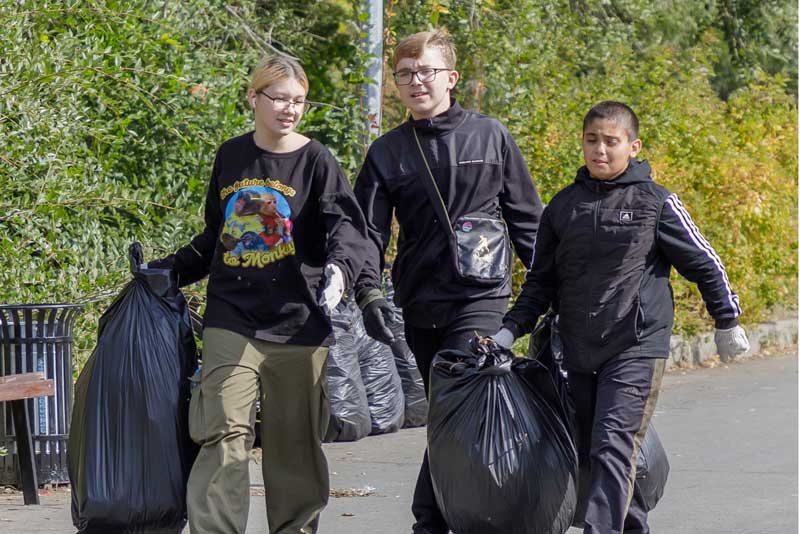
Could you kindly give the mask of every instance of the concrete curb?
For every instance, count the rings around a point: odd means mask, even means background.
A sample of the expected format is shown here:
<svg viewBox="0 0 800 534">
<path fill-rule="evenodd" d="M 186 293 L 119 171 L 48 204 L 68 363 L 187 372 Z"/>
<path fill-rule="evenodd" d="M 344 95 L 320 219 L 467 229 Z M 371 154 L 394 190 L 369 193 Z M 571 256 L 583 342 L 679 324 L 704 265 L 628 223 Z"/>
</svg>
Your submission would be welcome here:
<svg viewBox="0 0 800 534">
<path fill-rule="evenodd" d="M 670 354 L 667 360 L 666 369 L 684 369 L 706 364 L 718 358 L 714 341 L 714 333 L 710 332 L 687 338 L 680 336 L 672 336 L 670 342 Z M 778 348 L 795 346 L 798 342 L 798 322 L 797 318 L 772 321 L 745 327 L 751 346 L 750 350 L 736 358 L 737 360 L 750 358 L 768 347 Z"/>
</svg>

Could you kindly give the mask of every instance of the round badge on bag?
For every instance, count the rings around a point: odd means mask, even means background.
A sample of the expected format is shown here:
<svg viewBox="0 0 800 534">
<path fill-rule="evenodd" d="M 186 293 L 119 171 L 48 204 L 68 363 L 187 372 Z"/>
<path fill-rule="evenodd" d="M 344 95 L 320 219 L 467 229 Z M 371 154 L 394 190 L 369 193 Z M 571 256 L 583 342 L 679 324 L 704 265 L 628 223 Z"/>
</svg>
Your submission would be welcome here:
<svg viewBox="0 0 800 534">
<path fill-rule="evenodd" d="M 469 221 L 465 222 L 464 222 L 462 226 L 462 230 L 465 232 L 469 232 L 471 231 L 473 227 L 471 222 Z"/>
</svg>

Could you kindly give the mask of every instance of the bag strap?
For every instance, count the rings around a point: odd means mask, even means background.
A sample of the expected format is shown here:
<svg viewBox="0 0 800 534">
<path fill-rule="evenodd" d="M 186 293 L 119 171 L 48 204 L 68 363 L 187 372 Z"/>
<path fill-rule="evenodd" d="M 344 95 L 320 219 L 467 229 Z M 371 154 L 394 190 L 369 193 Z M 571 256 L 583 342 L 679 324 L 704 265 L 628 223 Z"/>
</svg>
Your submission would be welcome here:
<svg viewBox="0 0 800 534">
<path fill-rule="evenodd" d="M 429 195 L 432 205 L 438 216 L 448 235 L 453 236 L 454 232 L 452 226 L 445 204 L 423 151 L 419 140 L 415 128 L 411 126 L 412 132 L 416 142 L 419 152 L 431 181 L 424 180 L 426 190 Z"/>
</svg>

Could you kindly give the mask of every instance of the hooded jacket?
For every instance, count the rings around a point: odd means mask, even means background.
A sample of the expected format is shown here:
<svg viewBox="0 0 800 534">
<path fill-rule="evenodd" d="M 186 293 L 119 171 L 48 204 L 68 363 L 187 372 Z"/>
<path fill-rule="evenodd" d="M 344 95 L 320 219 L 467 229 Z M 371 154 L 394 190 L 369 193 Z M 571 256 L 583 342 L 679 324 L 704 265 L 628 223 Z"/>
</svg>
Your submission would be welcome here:
<svg viewBox="0 0 800 534">
<path fill-rule="evenodd" d="M 390 241 L 393 215 L 397 217 L 400 230 L 392 273 L 395 290 L 394 302 L 403 309 L 406 322 L 421 329 L 447 323 L 448 310 L 493 309 L 504 313 L 511 288 L 510 277 L 494 286 L 483 287 L 466 284 L 455 278 L 449 250 L 448 235 L 438 219 L 424 182 L 431 179 L 423 163 L 411 129 L 415 129 L 446 207 L 451 222 L 466 214 L 479 212 L 502 218 L 506 223 L 510 239 L 519 258 L 528 266 L 532 256 L 542 205 L 525 163 L 511 135 L 499 121 L 462 108 L 453 100 L 447 111 L 431 119 L 409 120 L 377 139 L 370 147 L 354 188 L 356 196 L 367 220 L 369 233 L 377 251 L 365 258 L 364 266 L 356 284 L 357 299 L 368 290 L 379 288 L 385 253 Z"/>
<path fill-rule="evenodd" d="M 537 319 L 552 305 L 558 312 L 565 353 L 565 368 L 579 372 L 592 372 L 611 358 L 668 357 L 674 311 L 672 291 L 669 281 L 671 267 L 675 266 L 680 274 L 697 285 L 718 329 L 736 326 L 741 311 L 738 296 L 732 291 L 722 261 L 697 228 L 677 196 L 651 180 L 649 163 L 634 161 L 623 174 L 609 182 L 591 178 L 585 166 L 578 170 L 575 182 L 558 193 L 544 211 L 531 266 L 519 297 L 504 319 L 504 325 L 518 336 L 533 329 Z"/>
</svg>

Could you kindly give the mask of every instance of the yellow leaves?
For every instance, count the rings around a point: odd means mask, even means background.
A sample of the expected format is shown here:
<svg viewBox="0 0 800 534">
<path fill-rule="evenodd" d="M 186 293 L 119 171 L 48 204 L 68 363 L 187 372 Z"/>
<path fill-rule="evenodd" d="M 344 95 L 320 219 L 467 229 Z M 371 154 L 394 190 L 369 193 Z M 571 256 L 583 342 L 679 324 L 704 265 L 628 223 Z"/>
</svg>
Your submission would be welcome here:
<svg viewBox="0 0 800 534">
<path fill-rule="evenodd" d="M 160 37 L 160 42 L 164 44 L 169 45 L 177 49 L 181 49 L 182 48 L 179 42 L 172 37 L 167 33 L 162 33 Z"/>
<path fill-rule="evenodd" d="M 450 1 L 448 0 L 443 1 L 439 0 L 433 0 L 431 4 L 429 19 L 430 24 L 433 26 L 439 26 L 439 19 L 440 15 L 445 15 L 450 13 L 449 8 Z"/>
</svg>

